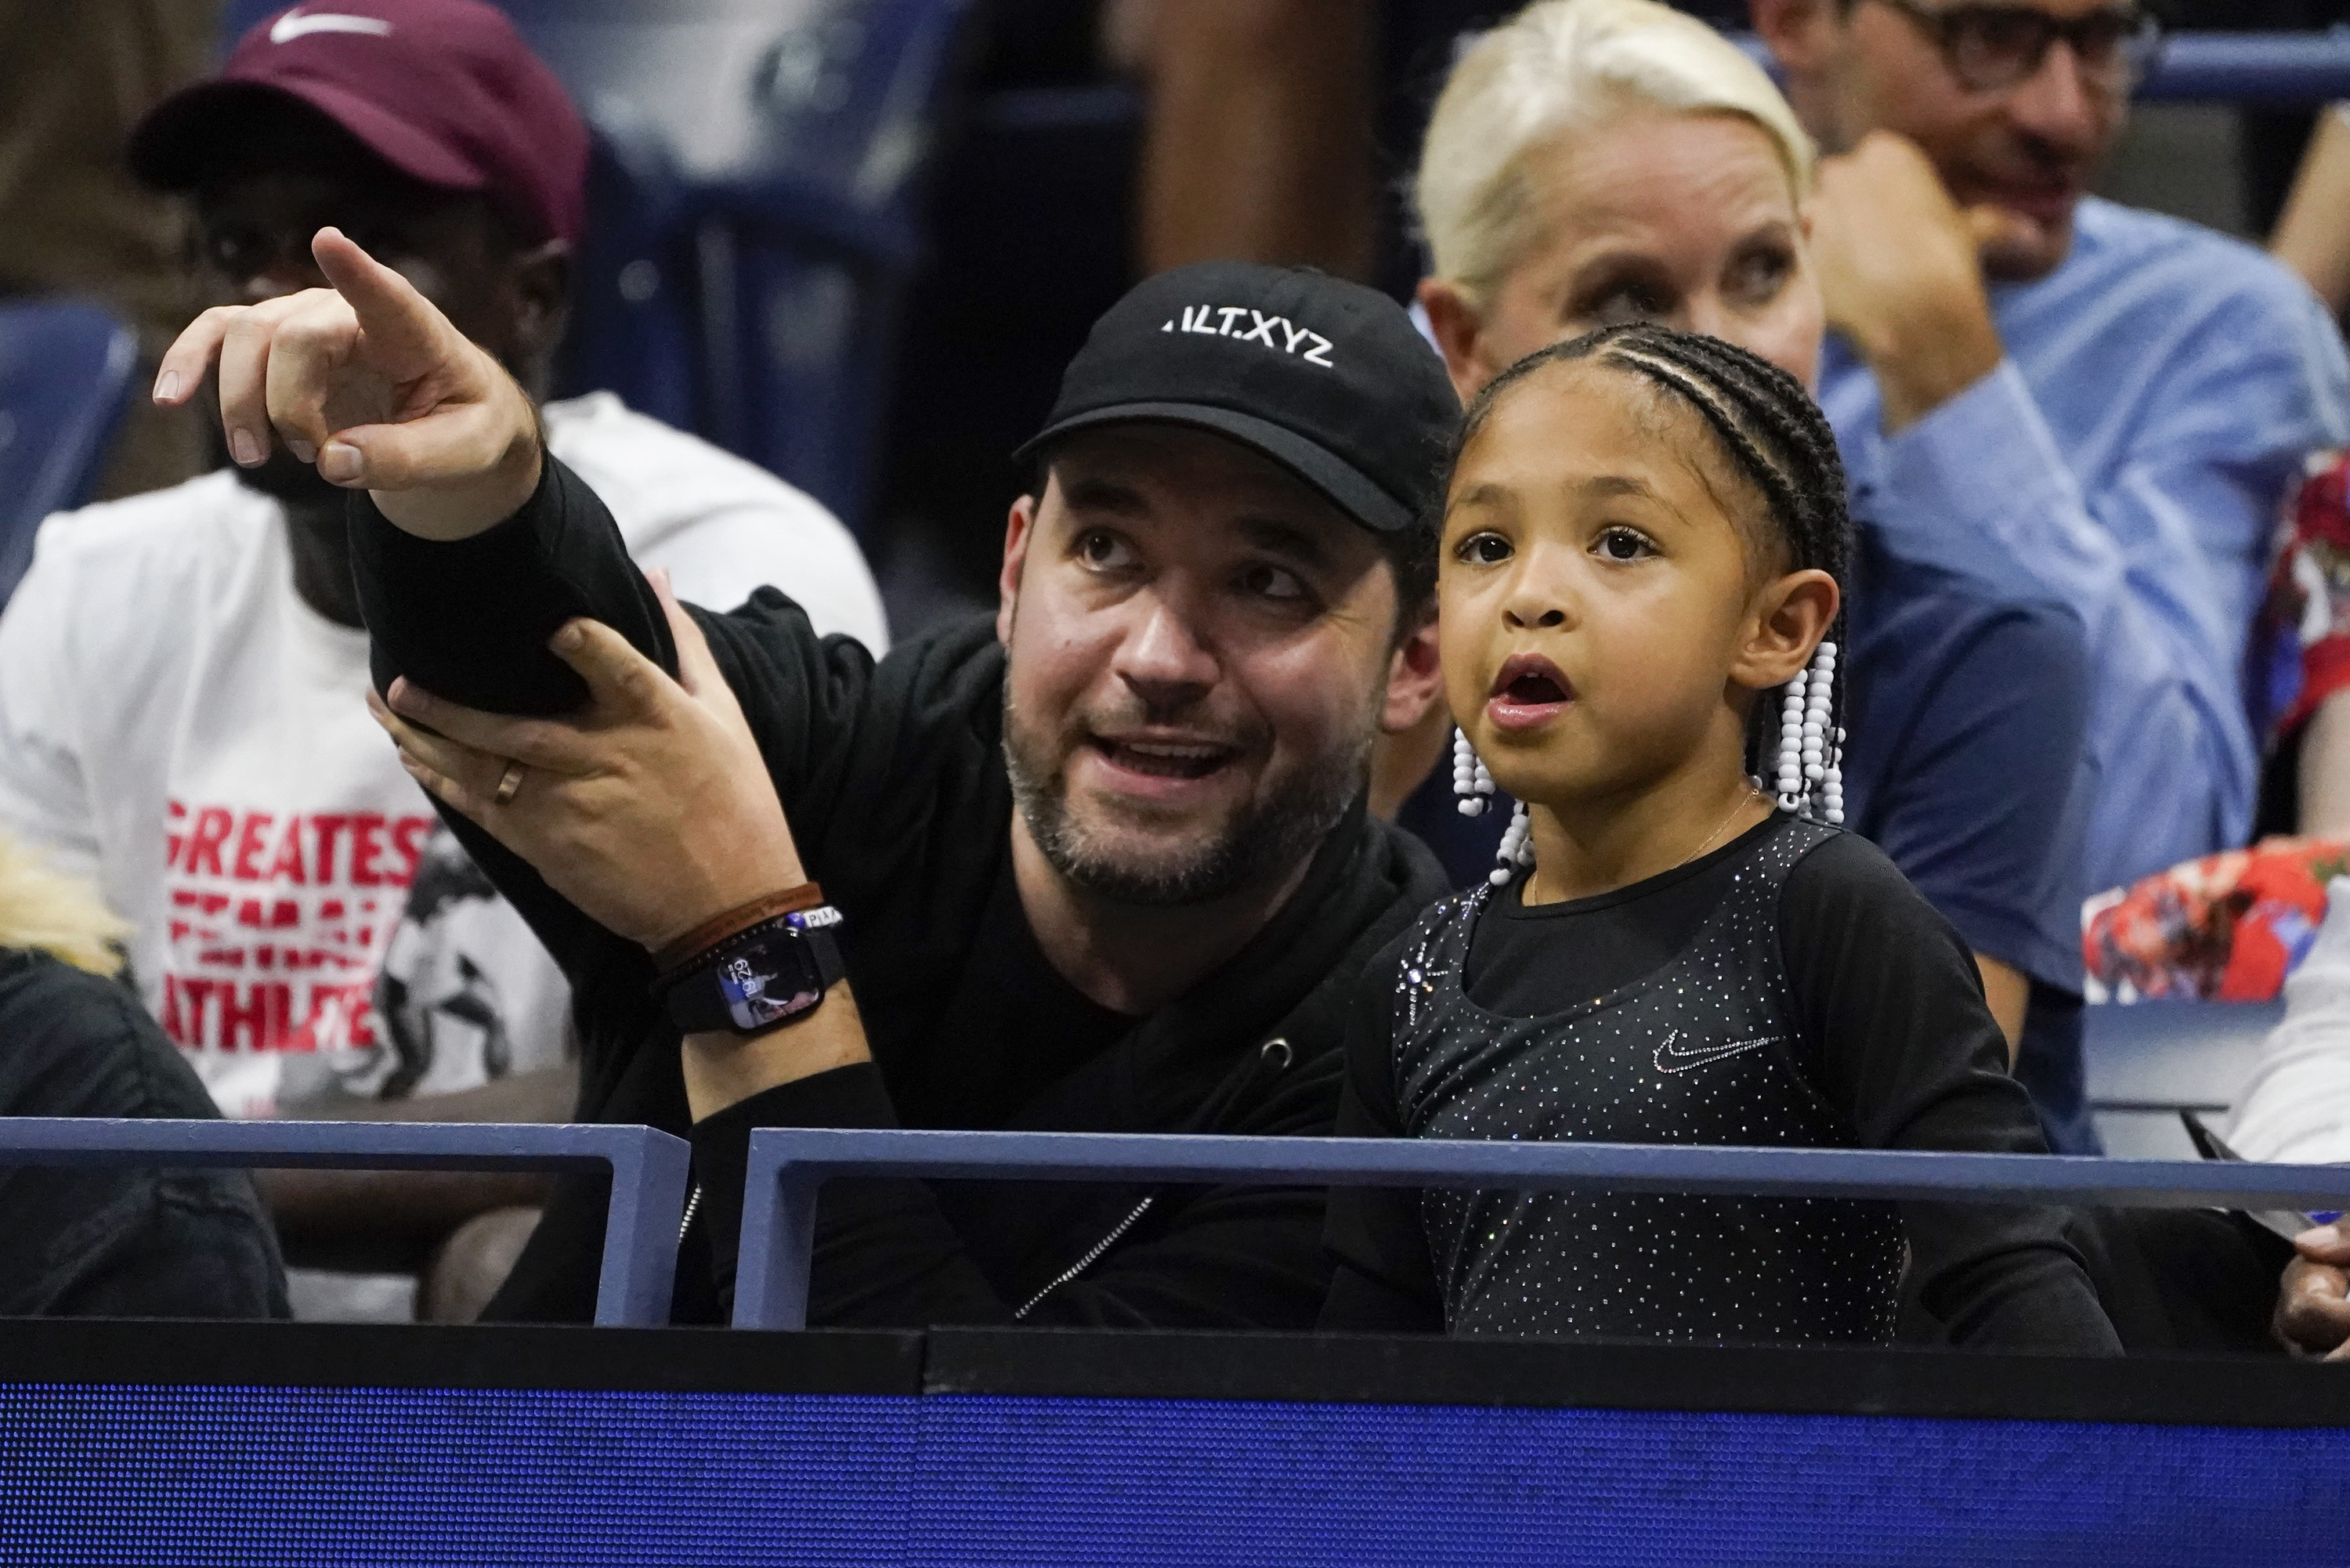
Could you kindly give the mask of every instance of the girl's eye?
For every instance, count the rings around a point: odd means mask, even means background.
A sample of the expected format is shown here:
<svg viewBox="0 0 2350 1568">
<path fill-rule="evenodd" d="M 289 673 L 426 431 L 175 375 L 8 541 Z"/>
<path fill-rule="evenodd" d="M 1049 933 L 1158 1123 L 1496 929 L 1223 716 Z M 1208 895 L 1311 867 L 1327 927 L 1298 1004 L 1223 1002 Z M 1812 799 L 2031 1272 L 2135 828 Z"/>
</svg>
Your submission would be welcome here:
<svg viewBox="0 0 2350 1568">
<path fill-rule="evenodd" d="M 1455 549 L 1456 558 L 1465 563 L 1488 566 L 1499 564 L 1510 558 L 1513 552 L 1509 541 L 1492 532 L 1479 532 L 1463 540 Z"/>
<path fill-rule="evenodd" d="M 1595 546 L 1603 558 L 1613 562 L 1627 563 L 1655 554 L 1654 546 L 1644 535 L 1630 528 L 1618 526 L 1604 530 Z"/>
</svg>

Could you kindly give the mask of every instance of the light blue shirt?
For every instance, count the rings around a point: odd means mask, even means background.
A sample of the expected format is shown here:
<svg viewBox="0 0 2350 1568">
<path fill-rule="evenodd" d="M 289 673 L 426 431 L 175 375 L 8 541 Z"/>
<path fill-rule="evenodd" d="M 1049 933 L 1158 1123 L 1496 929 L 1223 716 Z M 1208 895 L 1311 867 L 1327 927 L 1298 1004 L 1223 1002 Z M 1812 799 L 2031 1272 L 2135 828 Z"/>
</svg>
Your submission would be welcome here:
<svg viewBox="0 0 2350 1568">
<path fill-rule="evenodd" d="M 2097 784 L 2088 835 L 2088 887 L 2101 889 L 2243 841 L 2251 827 L 2261 761 L 2243 698 L 2242 668 L 2286 494 L 2310 452 L 2350 441 L 2350 371 L 2337 329 L 2303 282 L 2254 248 L 2188 223 L 2092 199 L 2080 203 L 2069 257 L 2047 278 L 1990 290 L 2007 358 L 1991 374 L 1887 439 L 1874 376 L 1839 337 L 1826 345 L 1820 391 L 1852 478 L 1856 507 L 1903 554 L 1972 575 L 2018 597 L 2054 597 L 2075 609 L 2085 626 L 2092 680 L 2088 744 Z"/>
</svg>

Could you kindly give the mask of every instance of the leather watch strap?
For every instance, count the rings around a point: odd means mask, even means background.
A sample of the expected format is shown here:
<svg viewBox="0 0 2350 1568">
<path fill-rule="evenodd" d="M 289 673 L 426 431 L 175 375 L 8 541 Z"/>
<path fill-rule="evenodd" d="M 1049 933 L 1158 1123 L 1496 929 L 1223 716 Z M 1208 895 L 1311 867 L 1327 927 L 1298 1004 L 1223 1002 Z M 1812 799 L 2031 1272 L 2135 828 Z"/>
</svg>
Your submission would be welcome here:
<svg viewBox="0 0 2350 1568">
<path fill-rule="evenodd" d="M 826 901 L 820 886 L 811 880 L 740 905 L 702 924 L 652 955 L 657 974 L 669 977 L 722 941 L 776 916 L 818 907 Z"/>
</svg>

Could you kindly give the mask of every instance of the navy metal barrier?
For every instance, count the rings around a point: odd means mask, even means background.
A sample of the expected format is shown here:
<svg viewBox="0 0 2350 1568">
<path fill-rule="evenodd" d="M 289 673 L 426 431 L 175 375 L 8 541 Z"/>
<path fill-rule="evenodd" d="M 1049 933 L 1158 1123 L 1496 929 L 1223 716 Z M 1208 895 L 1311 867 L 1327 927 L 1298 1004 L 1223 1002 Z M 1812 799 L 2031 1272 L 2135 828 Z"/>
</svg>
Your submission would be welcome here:
<svg viewBox="0 0 2350 1568">
<path fill-rule="evenodd" d="M 2158 60 L 2139 87 L 2137 96 L 2143 99 L 2224 100 L 2266 105 L 2318 103 L 2350 97 L 2350 30 L 2336 29 L 2322 33 L 2181 33 L 2168 37 Z"/>
<path fill-rule="evenodd" d="M 642 1126 L 473 1124 L 0 1117 L 0 1166 L 137 1168 L 550 1170 L 609 1170 L 611 1188 L 595 1320 L 598 1326 L 650 1326 L 668 1322 L 690 1154 L 685 1141 Z"/>
<path fill-rule="evenodd" d="M 2129 1160 L 2042 1156 L 1588 1143 L 1059 1133 L 760 1128 L 752 1134 L 737 1272 L 734 1327 L 805 1328 L 818 1188 L 835 1175 L 1221 1185 L 1239 1181 L 1320 1186 L 1420 1187 L 2163 1207 L 2342 1208 L 2350 1189 L 2350 1167 Z"/>
</svg>

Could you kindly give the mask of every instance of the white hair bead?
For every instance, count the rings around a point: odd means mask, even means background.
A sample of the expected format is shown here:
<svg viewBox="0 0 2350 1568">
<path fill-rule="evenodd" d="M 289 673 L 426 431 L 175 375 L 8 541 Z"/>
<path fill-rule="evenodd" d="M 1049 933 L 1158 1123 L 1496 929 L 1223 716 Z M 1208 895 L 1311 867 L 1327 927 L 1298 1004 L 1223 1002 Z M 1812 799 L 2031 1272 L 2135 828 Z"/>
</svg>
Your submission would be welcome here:
<svg viewBox="0 0 2350 1568">
<path fill-rule="evenodd" d="M 1824 641 L 1817 646 L 1807 668 L 1790 680 L 1784 690 L 1775 779 L 1779 808 L 1836 825 L 1843 821 L 1840 760 L 1845 732 L 1834 723 L 1834 673 L 1839 651 L 1835 643 Z"/>
<path fill-rule="evenodd" d="M 1523 802 L 1519 801 L 1497 850 L 1497 867 L 1488 874 L 1489 884 L 1497 888 L 1506 885 L 1513 874 L 1513 867 L 1531 867 L 1534 861 L 1531 841 L 1531 823 L 1529 810 Z"/>
<path fill-rule="evenodd" d="M 1496 784 L 1465 732 L 1456 728 L 1453 742 L 1453 789 L 1458 800 L 1456 808 L 1462 816 L 1474 817 L 1482 815 L 1491 804 L 1490 799 L 1496 792 Z"/>
</svg>

